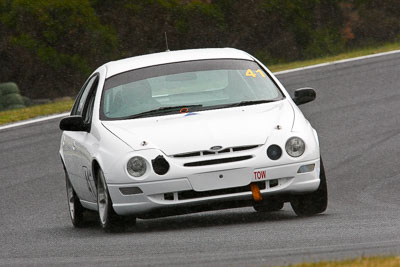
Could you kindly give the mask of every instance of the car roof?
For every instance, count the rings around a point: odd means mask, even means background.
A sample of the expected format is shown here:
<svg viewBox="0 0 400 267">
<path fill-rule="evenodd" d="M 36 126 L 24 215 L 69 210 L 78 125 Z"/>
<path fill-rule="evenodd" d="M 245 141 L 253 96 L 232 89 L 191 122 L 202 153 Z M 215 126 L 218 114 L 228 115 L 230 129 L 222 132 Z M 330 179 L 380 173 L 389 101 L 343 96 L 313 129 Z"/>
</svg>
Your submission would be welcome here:
<svg viewBox="0 0 400 267">
<path fill-rule="evenodd" d="M 255 60 L 247 53 L 238 49 L 228 48 L 208 48 L 204 49 L 194 49 L 171 51 L 137 56 L 110 62 L 105 64 L 107 70 L 106 79 L 119 73 L 125 72 L 133 69 L 137 69 L 150 66 L 179 62 L 196 60 L 213 59 L 236 59 Z"/>
</svg>

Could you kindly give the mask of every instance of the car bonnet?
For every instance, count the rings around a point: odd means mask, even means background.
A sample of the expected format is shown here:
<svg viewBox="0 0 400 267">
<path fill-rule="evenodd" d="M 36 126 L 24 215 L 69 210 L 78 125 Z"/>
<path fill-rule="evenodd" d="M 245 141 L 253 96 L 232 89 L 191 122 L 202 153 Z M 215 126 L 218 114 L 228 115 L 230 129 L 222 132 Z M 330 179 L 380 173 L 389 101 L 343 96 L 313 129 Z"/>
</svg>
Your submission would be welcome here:
<svg viewBox="0 0 400 267">
<path fill-rule="evenodd" d="M 288 100 L 283 100 L 278 102 L 240 107 L 211 110 L 196 112 L 152 117 L 140 118 L 128 120 L 106 121 L 101 122 L 111 132 L 130 146 L 133 150 L 154 149 L 159 149 L 169 156 L 184 153 L 208 150 L 212 147 L 217 146 L 224 148 L 252 145 L 260 145 L 264 144 L 271 133 L 278 125 L 284 130 L 290 131 L 292 127 L 294 118 L 294 112 Z"/>
</svg>

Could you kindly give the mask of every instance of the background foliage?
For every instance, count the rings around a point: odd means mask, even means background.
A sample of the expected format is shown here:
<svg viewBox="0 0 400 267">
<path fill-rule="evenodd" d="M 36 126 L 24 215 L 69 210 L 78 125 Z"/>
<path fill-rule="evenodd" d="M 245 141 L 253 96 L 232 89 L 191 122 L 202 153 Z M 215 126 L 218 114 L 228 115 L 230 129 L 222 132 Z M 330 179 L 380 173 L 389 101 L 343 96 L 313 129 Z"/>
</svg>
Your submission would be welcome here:
<svg viewBox="0 0 400 267">
<path fill-rule="evenodd" d="M 193 1 L 169 0 L 22 0 L 0 0 L 0 82 L 14 81 L 19 85 L 22 94 L 34 98 L 50 98 L 75 95 L 89 74 L 100 65 L 111 60 L 147 53 L 157 52 L 165 50 L 164 32 L 168 33 L 169 46 L 171 50 L 205 47 L 236 47 L 255 55 L 267 64 L 272 64 L 336 54 L 350 48 L 379 44 L 385 42 L 397 41 L 400 35 L 400 1 L 394 0 L 219 0 Z"/>
</svg>

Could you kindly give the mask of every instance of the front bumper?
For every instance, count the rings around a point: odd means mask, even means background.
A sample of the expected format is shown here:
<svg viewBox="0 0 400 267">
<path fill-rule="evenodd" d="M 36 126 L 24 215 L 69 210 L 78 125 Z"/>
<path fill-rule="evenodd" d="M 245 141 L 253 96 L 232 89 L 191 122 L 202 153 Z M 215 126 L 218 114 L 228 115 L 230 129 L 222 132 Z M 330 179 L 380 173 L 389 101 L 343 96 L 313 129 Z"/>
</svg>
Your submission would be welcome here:
<svg viewBox="0 0 400 267">
<path fill-rule="evenodd" d="M 249 183 L 258 183 L 263 197 L 300 194 L 314 191 L 319 187 L 320 160 L 319 159 L 264 168 L 237 168 L 228 170 L 214 171 L 198 175 L 155 181 L 124 184 L 108 184 L 109 193 L 113 202 L 113 207 L 116 213 L 120 215 L 134 215 L 138 216 L 165 209 L 184 209 L 186 212 L 191 210 L 196 211 L 196 207 L 203 207 L 202 210 L 212 210 L 217 203 L 231 203 L 232 207 L 237 206 L 252 205 L 252 193 L 249 188 Z M 315 168 L 311 172 L 298 173 L 300 166 L 315 164 Z M 134 193 L 131 194 L 123 194 L 124 188 Z M 232 178 L 226 182 L 223 178 L 229 179 Z M 259 175 L 258 172 L 265 175 Z"/>
</svg>

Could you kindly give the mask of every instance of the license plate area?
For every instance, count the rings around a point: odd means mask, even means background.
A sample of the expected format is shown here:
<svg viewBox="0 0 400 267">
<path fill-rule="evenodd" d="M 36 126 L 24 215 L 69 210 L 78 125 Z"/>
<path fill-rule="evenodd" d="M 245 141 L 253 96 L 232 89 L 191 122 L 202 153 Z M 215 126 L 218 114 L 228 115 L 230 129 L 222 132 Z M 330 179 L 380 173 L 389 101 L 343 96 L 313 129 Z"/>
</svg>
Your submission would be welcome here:
<svg viewBox="0 0 400 267">
<path fill-rule="evenodd" d="M 191 175 L 188 178 L 192 186 L 195 191 L 204 191 L 236 187 L 248 185 L 254 175 L 252 169 L 248 168 L 243 168 L 239 169 L 228 170 L 209 172 Z"/>
</svg>

